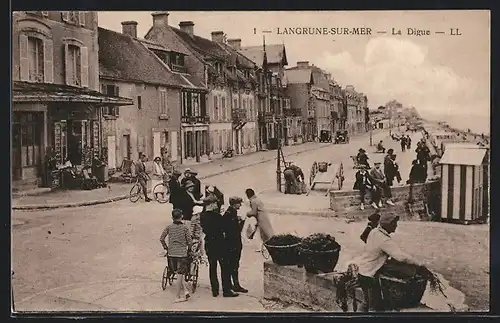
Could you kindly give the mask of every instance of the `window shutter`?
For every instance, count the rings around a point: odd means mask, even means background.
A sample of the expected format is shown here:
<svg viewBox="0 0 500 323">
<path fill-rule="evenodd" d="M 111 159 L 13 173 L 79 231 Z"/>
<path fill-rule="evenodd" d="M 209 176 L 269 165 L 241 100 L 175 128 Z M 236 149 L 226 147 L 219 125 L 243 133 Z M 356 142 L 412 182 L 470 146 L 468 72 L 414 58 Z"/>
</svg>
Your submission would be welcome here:
<svg viewBox="0 0 500 323">
<path fill-rule="evenodd" d="M 69 12 L 67 11 L 62 11 L 61 13 L 61 17 L 64 22 L 68 22 L 69 20 Z"/>
<path fill-rule="evenodd" d="M 102 109 L 102 113 L 103 115 L 107 115 L 109 114 L 109 110 L 107 106 L 103 106 Z M 103 94 L 107 94 L 107 86 L 105 84 L 101 84 L 101 91 Z"/>
<path fill-rule="evenodd" d="M 53 83 L 54 79 L 53 62 L 53 41 L 51 40 L 46 39 L 45 41 L 44 39 L 44 82 L 47 83 Z"/>
<path fill-rule="evenodd" d="M 167 90 L 165 90 L 163 95 L 164 97 L 164 103 L 163 108 L 165 116 L 166 115 L 168 115 L 168 109 L 167 94 Z"/>
<path fill-rule="evenodd" d="M 20 80 L 23 81 L 28 81 L 29 79 L 29 69 L 28 48 L 28 36 L 24 35 L 25 34 L 20 34 L 19 37 L 19 42 L 20 60 L 19 65 L 20 63 Z"/>
<path fill-rule="evenodd" d="M 64 44 L 64 49 L 65 67 L 65 81 L 66 85 L 70 85 L 72 84 L 71 79 L 70 70 L 71 62 L 69 54 L 69 46 L 68 44 Z"/>
<path fill-rule="evenodd" d="M 86 11 L 79 11 L 78 14 L 78 19 L 80 26 L 85 26 Z"/>
<path fill-rule="evenodd" d="M 88 48 L 86 47 L 80 47 L 81 67 L 81 86 L 84 87 L 88 87 L 89 85 L 89 76 L 88 55 Z"/>
<path fill-rule="evenodd" d="M 114 88 L 114 95 L 117 97 L 119 97 L 119 88 L 120 87 L 116 86 Z M 119 116 L 119 112 L 120 108 L 121 107 L 117 106 L 114 109 L 115 115 L 118 116 Z"/>
</svg>

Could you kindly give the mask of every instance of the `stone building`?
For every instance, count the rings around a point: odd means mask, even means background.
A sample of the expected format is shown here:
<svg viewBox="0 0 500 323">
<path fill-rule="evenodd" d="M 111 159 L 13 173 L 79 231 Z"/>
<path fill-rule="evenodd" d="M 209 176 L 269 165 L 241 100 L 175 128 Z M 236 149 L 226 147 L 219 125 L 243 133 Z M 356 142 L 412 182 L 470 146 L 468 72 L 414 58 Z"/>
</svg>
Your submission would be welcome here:
<svg viewBox="0 0 500 323">
<path fill-rule="evenodd" d="M 347 129 L 353 134 L 362 133 L 367 131 L 366 118 L 367 97 L 362 93 L 358 93 L 352 85 L 347 85 L 344 91 L 347 116 Z"/>
<path fill-rule="evenodd" d="M 119 93 L 134 100 L 133 108 L 121 109 L 105 107 L 103 113 L 105 119 L 104 126 L 109 168 L 119 167 L 124 160 L 137 159 L 139 151 L 145 153 L 151 161 L 154 157 L 166 158 L 173 162 L 181 162 L 182 148 L 180 132 L 181 126 L 181 101 L 190 90 L 204 94 L 204 87 L 190 76 L 174 69 L 168 60 L 164 61 L 160 58 L 162 54 L 182 57 L 179 61 L 183 61 L 183 54 L 170 51 L 158 44 L 137 38 L 137 23 L 132 21 L 122 23 L 123 29 L 122 34 L 99 27 L 99 56 L 101 87 L 103 93 Z"/>
<path fill-rule="evenodd" d="M 257 91 L 258 103 L 257 107 L 258 115 L 258 127 L 259 149 L 272 149 L 277 148 L 277 140 L 281 139 L 285 145 L 291 144 L 293 139 L 301 142 L 300 136 L 301 118 L 297 110 L 291 109 L 290 100 L 287 89 L 288 84 L 285 75 L 285 68 L 288 64 L 286 53 L 286 49 L 284 44 L 265 44 L 264 42 L 263 46 L 250 46 L 244 47 L 238 46 L 240 53 L 255 63 L 257 67 L 256 74 L 258 84 Z"/>
<path fill-rule="evenodd" d="M 12 118 L 12 173 L 15 186 L 38 186 L 45 170 L 43 163 L 49 152 L 54 152 L 59 162 L 69 161 L 79 169 L 93 164 L 95 158 L 106 159 L 106 153 L 102 150 L 103 137 L 101 123 L 102 114 L 101 105 L 112 107 L 132 104 L 132 100 L 113 94 L 103 94 L 99 92 L 98 33 L 97 11 L 38 11 L 26 12 L 22 11 L 13 13 L 12 38 L 13 109 Z"/>
</svg>

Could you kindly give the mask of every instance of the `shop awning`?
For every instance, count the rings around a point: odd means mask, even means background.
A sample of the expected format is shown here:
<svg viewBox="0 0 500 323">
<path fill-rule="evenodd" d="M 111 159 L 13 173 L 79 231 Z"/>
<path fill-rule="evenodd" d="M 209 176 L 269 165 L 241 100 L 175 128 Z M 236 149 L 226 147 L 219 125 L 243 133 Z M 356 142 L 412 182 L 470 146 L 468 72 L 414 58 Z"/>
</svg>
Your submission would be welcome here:
<svg viewBox="0 0 500 323">
<path fill-rule="evenodd" d="M 58 84 L 34 83 L 14 81 L 13 86 L 13 102 L 61 102 L 84 103 L 89 103 L 106 106 L 113 105 L 123 106 L 124 105 L 133 105 L 133 100 L 128 98 L 112 96 L 95 91 L 89 89 Z"/>
</svg>

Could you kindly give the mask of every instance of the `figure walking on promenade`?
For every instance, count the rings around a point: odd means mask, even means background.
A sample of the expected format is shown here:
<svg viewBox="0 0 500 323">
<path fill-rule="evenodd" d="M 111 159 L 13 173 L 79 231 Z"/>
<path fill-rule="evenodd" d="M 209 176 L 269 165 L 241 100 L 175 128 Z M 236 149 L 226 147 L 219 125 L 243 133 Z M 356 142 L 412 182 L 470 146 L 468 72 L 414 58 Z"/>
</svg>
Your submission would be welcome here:
<svg viewBox="0 0 500 323">
<path fill-rule="evenodd" d="M 261 199 L 257 197 L 254 190 L 249 188 L 244 192 L 249 200 L 251 210 L 247 212 L 247 217 L 256 217 L 257 223 L 256 230 L 259 229 L 259 235 L 264 243 L 274 235 L 274 231 L 272 227 L 270 219 L 268 214 Z"/>
</svg>

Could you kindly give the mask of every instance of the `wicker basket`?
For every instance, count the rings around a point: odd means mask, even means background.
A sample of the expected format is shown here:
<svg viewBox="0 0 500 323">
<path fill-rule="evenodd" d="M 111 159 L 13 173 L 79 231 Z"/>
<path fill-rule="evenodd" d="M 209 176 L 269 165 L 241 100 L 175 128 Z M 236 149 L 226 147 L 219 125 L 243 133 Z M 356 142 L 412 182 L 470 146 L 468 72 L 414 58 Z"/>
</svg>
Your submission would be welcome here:
<svg viewBox="0 0 500 323">
<path fill-rule="evenodd" d="M 383 275 L 380 275 L 380 283 L 383 297 L 386 309 L 395 309 L 412 308 L 418 306 L 426 289 L 427 283 L 427 279 L 418 277 L 419 278 L 401 279 Z"/>
<path fill-rule="evenodd" d="M 294 245 L 279 246 L 275 246 L 264 243 L 264 244 L 270 255 L 274 263 L 281 266 L 298 265 L 298 251 L 297 249 L 300 243 L 292 244 Z"/>
<path fill-rule="evenodd" d="M 333 272 L 338 261 L 341 248 L 340 246 L 334 250 L 324 251 L 315 251 L 307 249 L 301 248 L 299 245 L 298 250 L 299 254 L 300 264 L 304 266 L 306 270 L 306 272 L 316 274 L 319 272 L 327 273 L 329 272 Z"/>
</svg>

